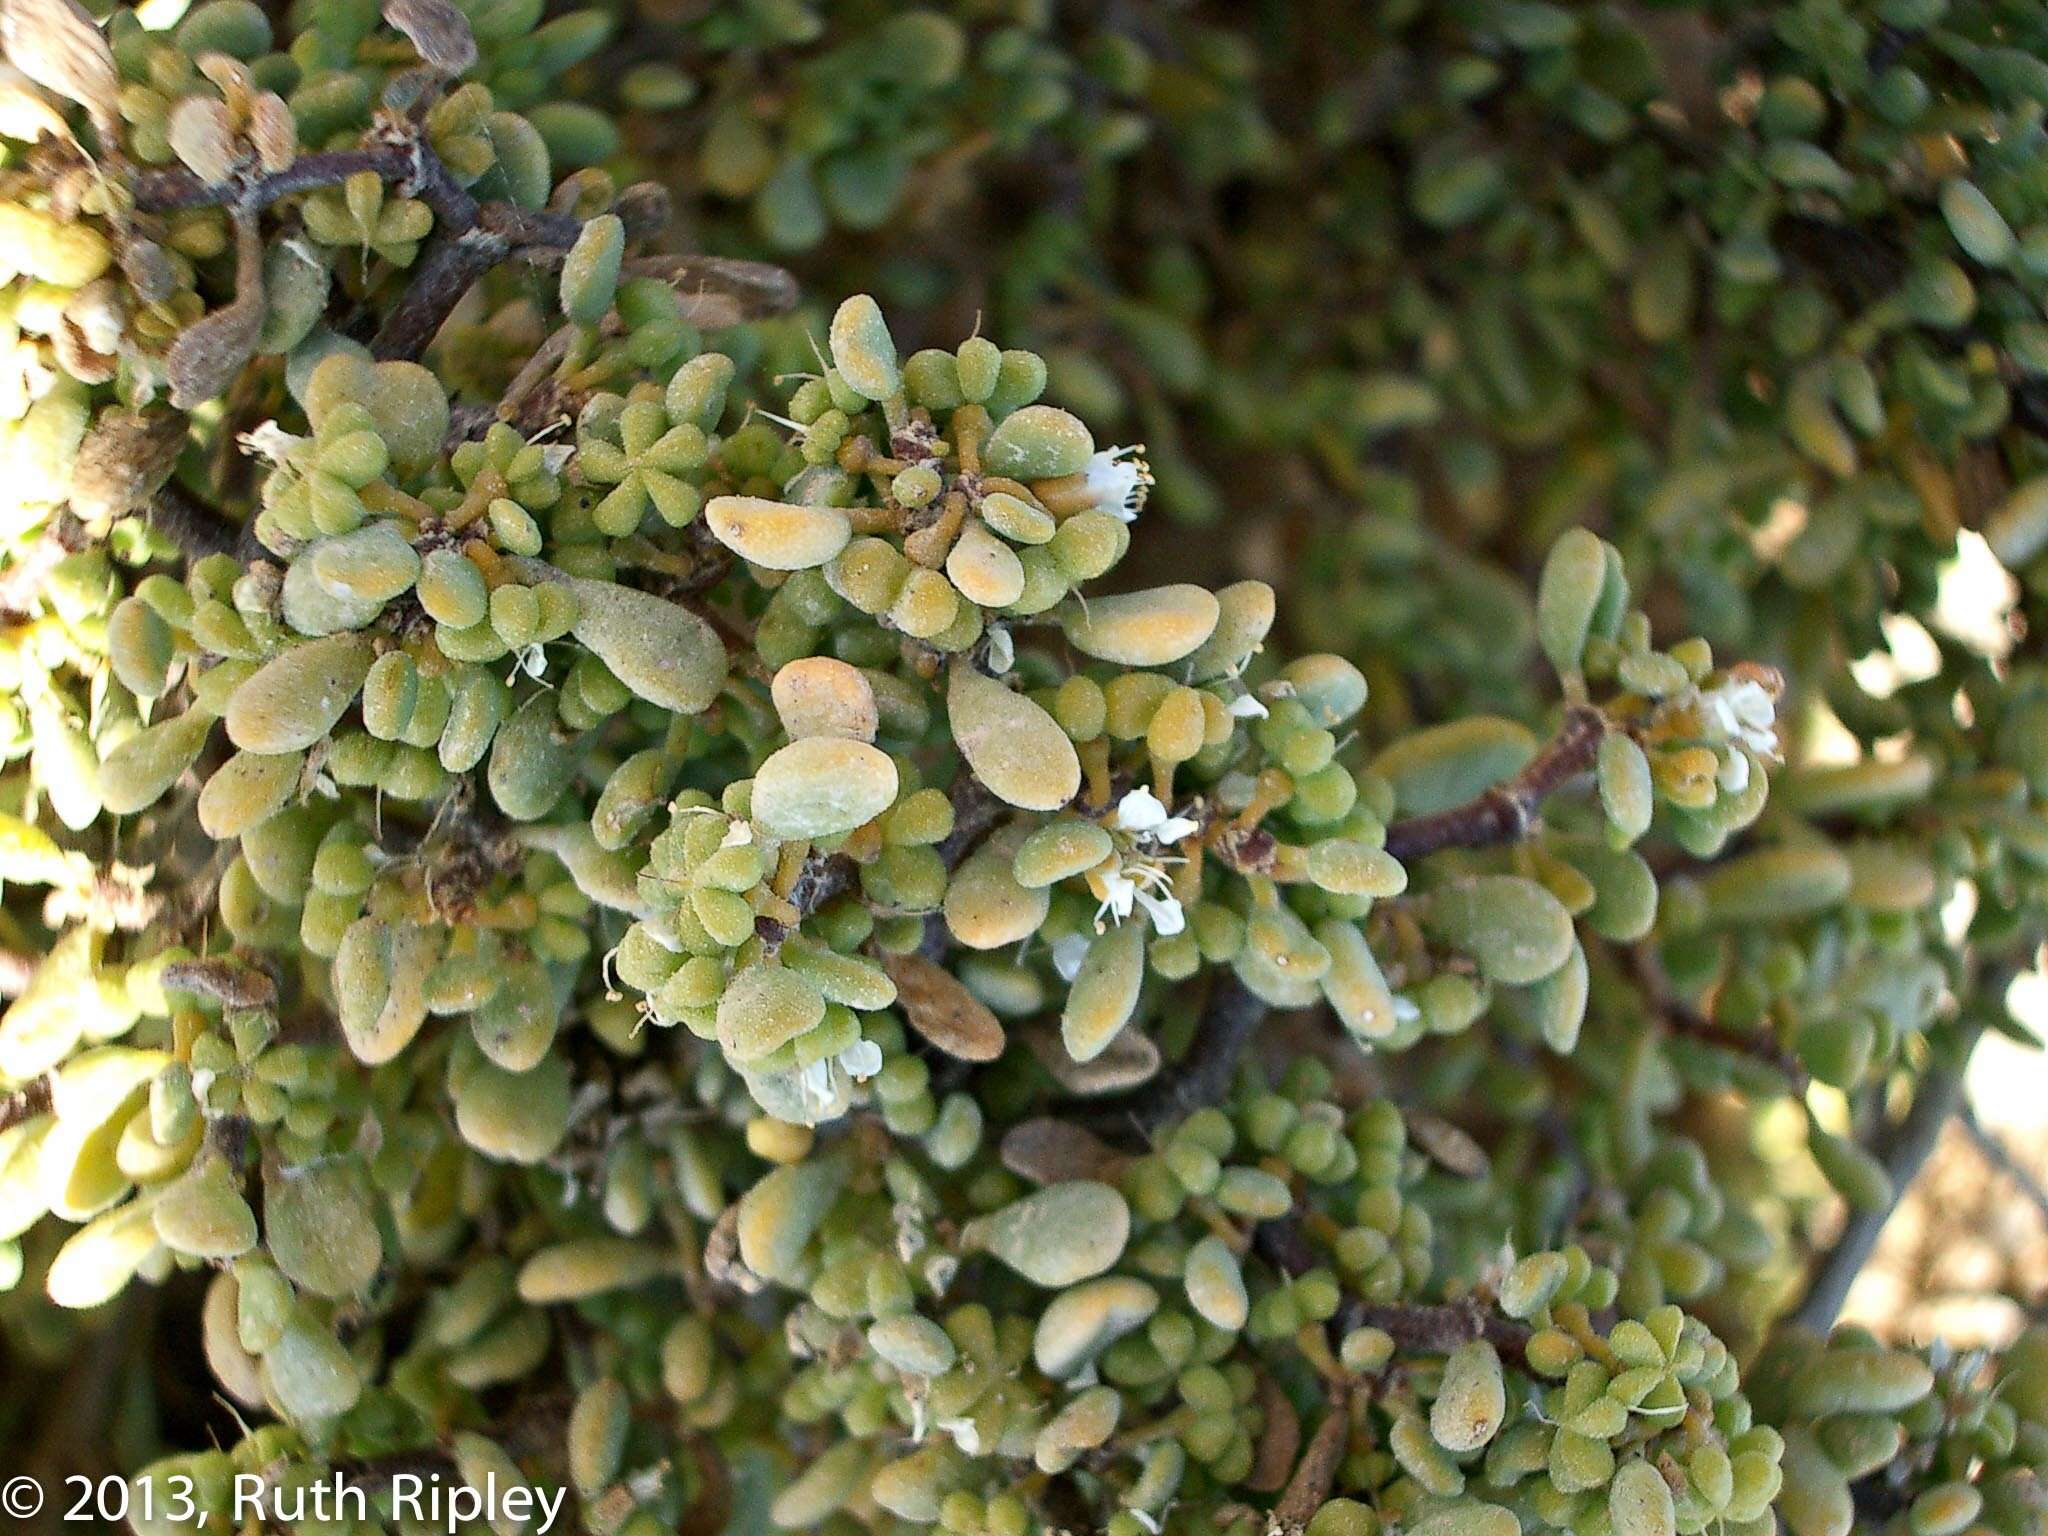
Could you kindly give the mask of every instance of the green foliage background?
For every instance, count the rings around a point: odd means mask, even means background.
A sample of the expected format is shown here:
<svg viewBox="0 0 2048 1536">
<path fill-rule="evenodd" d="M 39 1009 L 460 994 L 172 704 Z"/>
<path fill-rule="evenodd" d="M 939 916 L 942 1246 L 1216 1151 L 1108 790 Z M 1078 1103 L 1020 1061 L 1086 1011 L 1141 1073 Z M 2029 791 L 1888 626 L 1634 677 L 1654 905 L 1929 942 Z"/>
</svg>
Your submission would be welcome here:
<svg viewBox="0 0 2048 1536">
<path fill-rule="evenodd" d="M 931 5 L 663 2 L 558 12 L 518 0 L 121 8 L 8 0 L 0 100 L 0 416 L 0 899 L 0 1336 L 10 1393 L 0 1428 L 35 1475 L 106 1471 L 217 1502 L 234 1470 L 288 1492 L 333 1469 L 565 1484 L 586 1530 L 1296 1531 L 1447 1536 L 2039 1532 L 2048 1444 L 2048 1334 L 1995 1358 L 1828 1327 L 1890 1208 L 1959 1104 L 1964 1064 L 2038 954 L 2048 853 L 2048 702 L 2037 635 L 2048 572 L 2048 10 L 2032 0 L 1610 6 L 1525 0 Z"/>
</svg>

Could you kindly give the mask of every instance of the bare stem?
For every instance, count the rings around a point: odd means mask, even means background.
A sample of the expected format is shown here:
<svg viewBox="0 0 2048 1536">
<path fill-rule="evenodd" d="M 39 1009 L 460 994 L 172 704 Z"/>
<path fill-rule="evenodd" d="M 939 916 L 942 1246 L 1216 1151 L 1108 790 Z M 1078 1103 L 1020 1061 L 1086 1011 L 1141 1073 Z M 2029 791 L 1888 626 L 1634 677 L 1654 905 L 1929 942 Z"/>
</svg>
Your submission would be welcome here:
<svg viewBox="0 0 2048 1536">
<path fill-rule="evenodd" d="M 1578 705 L 1569 709 L 1556 736 L 1517 774 L 1465 804 L 1439 812 L 1398 821 L 1387 830 L 1386 851 L 1404 863 L 1446 848 L 1478 848 L 1519 841 L 1533 829 L 1541 803 L 1547 796 L 1591 768 L 1607 725 L 1604 715 L 1592 706 Z"/>
<path fill-rule="evenodd" d="M 969 776 L 964 776 L 953 786 L 950 796 L 955 815 L 953 831 L 939 843 L 937 850 L 948 871 L 956 869 L 1002 820 L 1008 809 Z M 799 874 L 788 899 L 804 917 L 859 889 L 859 864 L 846 854 L 814 855 Z M 787 931 L 782 925 L 763 918 L 756 925 L 768 924 L 774 931 L 763 936 L 779 940 Z"/>
<path fill-rule="evenodd" d="M 360 148 L 303 154 L 283 170 L 258 176 L 210 183 L 185 170 L 174 168 L 140 170 L 131 182 L 137 212 L 160 213 L 214 206 L 239 206 L 256 210 L 296 194 L 338 184 L 363 171 L 370 171 L 389 181 L 403 180 L 414 172 L 413 157 L 404 144 L 381 144 Z"/>
<path fill-rule="evenodd" d="M 1267 1528 L 1279 1536 L 1299 1536 L 1329 1497 L 1344 1458 L 1350 1425 L 1347 1397 L 1341 1393 L 1331 1399 L 1326 1416 L 1300 1456 L 1293 1473 L 1274 1508 Z"/>
<path fill-rule="evenodd" d="M 147 523 L 174 543 L 188 557 L 195 560 L 209 555 L 234 552 L 242 530 L 173 482 L 166 482 L 153 496 L 144 513 Z"/>
<path fill-rule="evenodd" d="M 1767 1034 L 1736 1029 L 1716 1022 L 1675 1002 L 1667 1002 L 1660 1011 L 1663 1022 L 1672 1033 L 1722 1051 L 1756 1060 L 1787 1078 L 1796 1096 L 1803 1096 L 1810 1083 L 1809 1072 L 1792 1052 L 1780 1046 Z"/>
<path fill-rule="evenodd" d="M 0 1097 L 0 1133 L 50 1112 L 53 1103 L 52 1080 L 46 1076 L 36 1079 Z"/>
<path fill-rule="evenodd" d="M 1672 1033 L 1722 1051 L 1756 1060 L 1787 1078 L 1795 1095 L 1803 1098 L 1812 1078 L 1798 1057 L 1767 1033 L 1741 1030 L 1720 1023 L 1690 1007 L 1676 997 L 1656 952 L 1648 946 L 1637 946 L 1629 952 L 1629 962 L 1639 987 L 1654 1013 Z"/>
<path fill-rule="evenodd" d="M 1961 1038 L 1950 1060 L 1929 1068 L 1921 1078 L 1906 1118 L 1881 1139 L 1877 1149 L 1891 1183 L 1892 1199 L 1881 1208 L 1851 1211 L 1839 1237 L 1812 1267 L 1806 1293 L 1793 1315 L 1795 1321 L 1824 1334 L 1833 1324 L 1853 1284 L 1866 1265 L 1890 1217 L 1931 1154 L 1943 1130 L 1962 1102 L 1968 1060 L 1985 1026 L 1980 1019 L 1963 1024 Z"/>
<path fill-rule="evenodd" d="M 1351 1297 L 1332 1320 L 1333 1334 L 1370 1325 L 1388 1334 L 1403 1353 L 1445 1355 L 1464 1343 L 1482 1339 L 1492 1343 L 1503 1358 L 1516 1363 L 1523 1359 L 1533 1330 L 1475 1301 L 1436 1303 L 1371 1303 Z M 1297 1277 L 1318 1266 L 1319 1259 L 1293 1215 L 1261 1223 L 1254 1233 L 1254 1244 L 1261 1255 L 1289 1276 Z"/>
<path fill-rule="evenodd" d="M 1266 1015 L 1268 1006 L 1227 970 L 1215 980 L 1186 1052 L 1178 1063 L 1124 1098 L 1103 1101 L 1091 1110 L 1090 1119 L 1127 1127 L 1134 1124 L 1145 1133 L 1222 1100 L 1230 1090 L 1239 1061 Z"/>
</svg>

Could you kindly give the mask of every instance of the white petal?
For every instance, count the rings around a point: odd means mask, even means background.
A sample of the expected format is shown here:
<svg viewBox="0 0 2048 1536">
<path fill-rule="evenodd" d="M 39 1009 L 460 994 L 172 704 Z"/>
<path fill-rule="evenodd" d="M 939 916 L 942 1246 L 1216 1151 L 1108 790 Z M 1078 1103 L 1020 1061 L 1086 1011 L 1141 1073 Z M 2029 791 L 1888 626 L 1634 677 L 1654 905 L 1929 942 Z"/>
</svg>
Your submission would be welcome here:
<svg viewBox="0 0 2048 1536">
<path fill-rule="evenodd" d="M 939 1421 L 935 1427 L 949 1434 L 962 1452 L 971 1457 L 978 1455 L 981 1447 L 978 1429 L 972 1420 L 963 1416 L 951 1420 Z"/>
<path fill-rule="evenodd" d="M 832 1063 L 824 1058 L 807 1065 L 800 1074 L 800 1087 L 807 1101 L 814 1100 L 821 1104 L 830 1100 Z"/>
<path fill-rule="evenodd" d="M 1168 819 L 1151 834 L 1154 841 L 1164 844 L 1176 844 L 1199 830 L 1199 822 L 1186 817 L 1173 817 Z"/>
<path fill-rule="evenodd" d="M 1270 712 L 1263 702 L 1254 695 L 1247 692 L 1231 700 L 1226 706 L 1226 713 L 1235 718 L 1244 719 L 1266 718 Z"/>
<path fill-rule="evenodd" d="M 1105 915 L 1120 923 L 1131 915 L 1138 890 L 1137 885 L 1121 871 L 1110 872 L 1102 877 L 1103 896 L 1096 915 L 1098 926 Z"/>
<path fill-rule="evenodd" d="M 836 1059 L 839 1065 L 856 1081 L 864 1081 L 875 1076 L 882 1069 L 883 1059 L 879 1046 L 875 1042 L 864 1039 L 840 1053 Z"/>
<path fill-rule="evenodd" d="M 1768 691 L 1759 683 L 1746 678 L 1732 689 L 1731 703 L 1745 724 L 1755 727 L 1770 726 L 1775 720 L 1775 704 Z"/>
<path fill-rule="evenodd" d="M 1748 754 L 1738 749 L 1730 749 L 1721 763 L 1717 776 L 1717 780 L 1721 789 L 1730 794 L 1741 794 L 1746 787 L 1750 777 L 1750 762 Z"/>
<path fill-rule="evenodd" d="M 1122 830 L 1142 834 L 1158 827 L 1167 820 L 1167 809 L 1151 790 L 1142 786 L 1129 791 L 1120 801 L 1115 819 L 1116 826 Z"/>
<path fill-rule="evenodd" d="M 1162 937 L 1172 937 L 1185 929 L 1185 916 L 1179 901 L 1171 896 L 1161 897 L 1142 890 L 1136 894 L 1151 919 L 1154 932 Z"/>
</svg>

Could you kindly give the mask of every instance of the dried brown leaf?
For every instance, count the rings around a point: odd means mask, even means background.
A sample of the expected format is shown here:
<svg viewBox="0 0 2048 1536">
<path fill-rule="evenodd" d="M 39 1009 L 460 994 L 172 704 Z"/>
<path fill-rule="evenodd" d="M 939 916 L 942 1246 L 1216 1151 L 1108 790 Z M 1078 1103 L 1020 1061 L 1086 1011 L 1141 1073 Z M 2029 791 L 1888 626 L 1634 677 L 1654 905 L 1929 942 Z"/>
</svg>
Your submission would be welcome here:
<svg viewBox="0 0 2048 1536">
<path fill-rule="evenodd" d="M 252 300 L 246 296 L 200 318 L 180 332 L 165 358 L 173 406 L 188 410 L 225 394 L 253 353 L 262 325 L 264 308 L 260 292 Z"/>
<path fill-rule="evenodd" d="M 735 1203 L 726 1208 L 715 1221 L 707 1237 L 703 1259 L 704 1272 L 712 1282 L 751 1294 L 761 1289 L 764 1282 L 746 1267 L 740 1256 L 738 1230 L 739 1206 Z"/>
<path fill-rule="evenodd" d="M 886 958 L 885 967 L 896 986 L 906 1019 L 919 1034 L 947 1055 L 970 1062 L 988 1062 L 1000 1056 L 1006 1044 L 1005 1032 L 993 1012 L 941 966 L 920 956 L 912 954 Z"/>
<path fill-rule="evenodd" d="M 637 257 L 626 264 L 629 275 L 657 277 L 675 287 L 682 304 L 683 317 L 692 324 L 707 329 L 718 329 L 787 312 L 794 307 L 799 293 L 794 277 L 786 270 L 771 264 L 702 255 Z"/>
<path fill-rule="evenodd" d="M 1426 1155 L 1448 1171 L 1465 1178 L 1476 1179 L 1485 1177 L 1490 1169 L 1490 1162 L 1483 1148 L 1467 1133 L 1451 1122 L 1426 1112 L 1409 1109 L 1404 1116 L 1409 1137 Z"/>
<path fill-rule="evenodd" d="M 274 174 L 290 167 L 297 157 L 298 147 L 296 121 L 287 103 L 274 92 L 262 91 L 253 96 L 250 103 L 247 131 L 265 173 Z"/>
<path fill-rule="evenodd" d="M 662 231 L 670 221 L 673 200 L 667 188 L 656 182 L 642 182 L 632 183 L 620 193 L 610 210 L 622 220 L 629 241 L 643 240 Z"/>
<path fill-rule="evenodd" d="M 225 103 L 200 94 L 181 99 L 170 113 L 166 135 L 171 148 L 181 161 L 205 182 L 217 185 L 226 181 L 232 173 L 238 156 L 235 136 Z"/>
<path fill-rule="evenodd" d="M 113 354 L 97 351 L 82 330 L 66 315 L 49 338 L 66 372 L 84 384 L 101 384 L 110 382 L 117 373 L 117 359 Z"/>
<path fill-rule="evenodd" d="M 120 83 L 110 45 L 88 12 L 75 0 L 0 0 L 0 42 L 10 62 L 33 81 L 87 108 L 97 118 L 114 120 Z"/>
<path fill-rule="evenodd" d="M 161 304 L 177 290 L 177 271 L 161 244 L 148 239 L 132 238 L 120 244 L 117 255 L 122 272 L 139 301 L 145 304 Z"/>
<path fill-rule="evenodd" d="M 452 77 L 467 71 L 477 60 L 476 42 L 467 19 L 459 9 L 446 0 L 383 0 L 382 11 L 385 19 L 408 39 L 424 62 Z"/>
<path fill-rule="evenodd" d="M 156 406 L 137 411 L 110 409 L 97 417 L 80 446 L 72 469 L 70 503 L 75 514 L 87 523 L 105 522 L 141 512 L 171 473 L 185 441 L 187 420 L 181 413 Z"/>
<path fill-rule="evenodd" d="M 274 1004 L 277 997 L 275 984 L 269 975 L 232 958 L 215 957 L 175 961 L 163 967 L 162 984 L 168 988 L 199 993 L 234 1008 L 264 1008 Z"/>
<path fill-rule="evenodd" d="M 1301 1446 L 1301 1426 L 1299 1416 L 1285 1394 L 1268 1374 L 1261 1373 L 1258 1379 L 1257 1397 L 1264 1419 L 1252 1466 L 1244 1485 L 1257 1493 L 1276 1493 L 1285 1487 L 1293 1473 Z"/>
<path fill-rule="evenodd" d="M 1099 1096 L 1121 1092 L 1149 1081 L 1160 1070 L 1161 1058 L 1156 1044 L 1139 1029 L 1123 1029 L 1099 1055 L 1084 1063 L 1073 1061 L 1057 1031 L 1043 1029 L 1028 1031 L 1025 1037 L 1035 1056 L 1062 1087 L 1077 1096 Z"/>
<path fill-rule="evenodd" d="M 1130 1159 L 1082 1126 L 1053 1117 L 1040 1117 L 1015 1124 L 1003 1137 L 999 1154 L 1006 1169 L 1041 1186 L 1080 1180 L 1116 1183 Z"/>
</svg>

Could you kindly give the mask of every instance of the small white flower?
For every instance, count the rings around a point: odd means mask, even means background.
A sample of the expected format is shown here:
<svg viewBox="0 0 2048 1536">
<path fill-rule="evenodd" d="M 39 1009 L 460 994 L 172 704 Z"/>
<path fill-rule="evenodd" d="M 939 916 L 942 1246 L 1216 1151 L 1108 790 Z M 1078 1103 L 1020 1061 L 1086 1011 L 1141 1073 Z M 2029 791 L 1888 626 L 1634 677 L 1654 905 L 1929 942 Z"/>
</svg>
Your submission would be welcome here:
<svg viewBox="0 0 2048 1536">
<path fill-rule="evenodd" d="M 237 440 L 239 446 L 249 455 L 263 458 L 274 464 L 282 464 L 289 452 L 310 440 L 284 432 L 275 420 L 266 420 L 253 429 L 240 435 Z"/>
<path fill-rule="evenodd" d="M 1199 824 L 1190 818 L 1170 816 L 1165 805 L 1147 788 L 1141 787 L 1129 791 L 1119 803 L 1115 818 L 1115 828 L 1131 833 L 1138 841 L 1169 845 L 1180 841 L 1198 830 Z"/>
<path fill-rule="evenodd" d="M 1007 628 L 996 626 L 990 629 L 988 637 L 987 658 L 989 667 L 993 673 L 1000 675 L 1008 672 L 1014 664 L 1015 654 L 1013 640 Z"/>
<path fill-rule="evenodd" d="M 1126 522 L 1132 522 L 1144 506 L 1154 481 L 1142 444 L 1108 448 L 1097 452 L 1088 461 L 1081 473 L 1098 509 L 1108 510 Z"/>
<path fill-rule="evenodd" d="M 1172 894 L 1172 878 L 1161 864 L 1133 858 L 1119 861 L 1116 867 L 1094 876 L 1101 899 L 1096 916 L 1096 927 L 1099 932 L 1106 917 L 1119 924 L 1131 915 L 1134 909 L 1142 906 L 1160 937 L 1169 937 L 1185 929 L 1185 914 L 1179 902 Z"/>
<path fill-rule="evenodd" d="M 750 822 L 735 819 L 721 841 L 720 848 L 750 845 L 754 840 L 754 832 Z"/>
<path fill-rule="evenodd" d="M 838 1065 L 856 1082 L 865 1081 L 875 1076 L 882 1069 L 883 1059 L 879 1046 L 872 1041 L 863 1039 L 839 1054 L 836 1059 Z"/>
<path fill-rule="evenodd" d="M 1235 718 L 1242 719 L 1267 718 L 1270 712 L 1263 702 L 1251 693 L 1246 692 L 1230 700 L 1226 706 L 1226 713 Z"/>
<path fill-rule="evenodd" d="M 1110 823 L 1111 832 L 1122 835 L 1118 855 L 1087 877 L 1099 901 L 1095 922 L 1096 932 L 1102 932 L 1106 920 L 1120 924 L 1141 905 L 1160 936 L 1176 935 L 1185 928 L 1185 913 L 1172 893 L 1173 881 L 1167 866 L 1185 861 L 1157 853 L 1198 832 L 1201 824 L 1193 818 L 1173 815 L 1151 790 L 1141 787 L 1129 791 L 1120 801 Z"/>
<path fill-rule="evenodd" d="M 1751 775 L 1751 766 L 1748 753 L 1730 747 L 1723 755 L 1717 775 L 1717 781 L 1722 791 L 1731 795 L 1739 795 L 1745 790 Z"/>
<path fill-rule="evenodd" d="M 1775 700 L 1757 680 L 1744 678 L 1727 682 L 1702 693 L 1701 698 L 1711 718 L 1729 740 L 1742 743 L 1759 752 L 1774 752 L 1777 745 L 1775 731 Z"/>
<path fill-rule="evenodd" d="M 1090 947 L 1090 940 L 1086 935 L 1070 934 L 1057 939 L 1051 946 L 1051 957 L 1054 968 L 1061 979 L 1070 983 L 1075 979 Z"/>
</svg>

